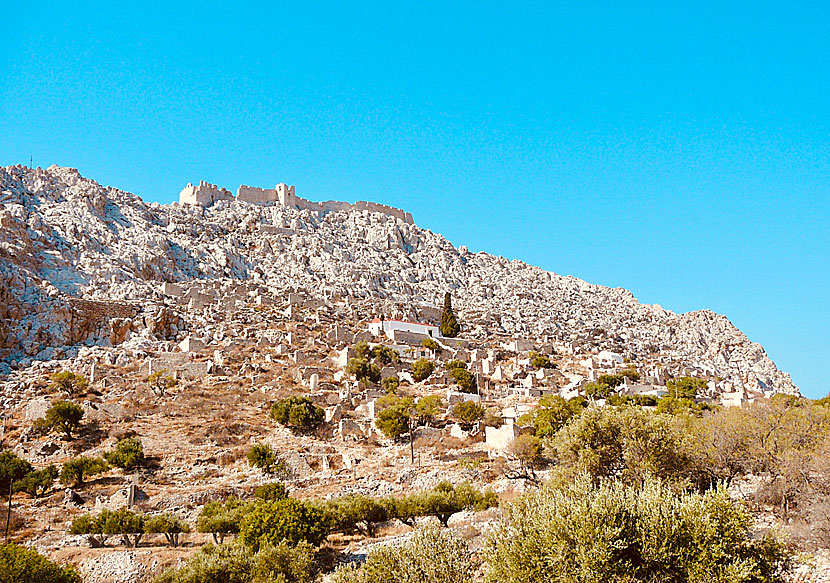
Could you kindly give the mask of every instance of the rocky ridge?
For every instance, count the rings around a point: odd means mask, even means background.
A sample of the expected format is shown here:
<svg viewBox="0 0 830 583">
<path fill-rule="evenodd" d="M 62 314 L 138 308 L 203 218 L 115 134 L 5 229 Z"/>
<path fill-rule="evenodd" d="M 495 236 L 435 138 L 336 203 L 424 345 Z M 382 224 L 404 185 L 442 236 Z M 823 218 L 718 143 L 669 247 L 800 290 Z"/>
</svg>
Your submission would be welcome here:
<svg viewBox="0 0 830 583">
<path fill-rule="evenodd" d="M 210 207 L 146 203 L 134 195 L 84 178 L 75 169 L 53 166 L 45 170 L 13 166 L 0 169 L 0 359 L 6 369 L 56 357 L 55 351 L 71 355 L 82 344 L 116 345 L 130 338 L 179 340 L 196 325 L 189 310 L 164 307 L 161 281 L 205 285 L 221 295 L 236 286 L 246 296 L 304 291 L 322 300 L 342 299 L 374 306 L 378 312 L 418 318 L 450 290 L 469 338 L 531 338 L 581 350 L 613 350 L 635 360 L 651 359 L 672 372 L 695 370 L 724 379 L 734 387 L 766 392 L 798 393 L 789 375 L 776 367 L 759 344 L 752 342 L 725 317 L 706 310 L 677 314 L 655 305 L 642 304 L 626 289 L 604 287 L 484 253 L 472 253 L 437 234 L 389 215 L 364 211 L 319 212 L 236 201 L 220 201 Z"/>
</svg>

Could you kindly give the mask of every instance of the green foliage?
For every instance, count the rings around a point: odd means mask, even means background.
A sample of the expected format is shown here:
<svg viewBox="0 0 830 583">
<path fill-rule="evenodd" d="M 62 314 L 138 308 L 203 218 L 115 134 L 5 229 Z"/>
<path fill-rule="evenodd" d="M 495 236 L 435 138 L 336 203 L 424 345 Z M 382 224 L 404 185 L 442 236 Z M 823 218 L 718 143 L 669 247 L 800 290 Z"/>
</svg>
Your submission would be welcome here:
<svg viewBox="0 0 830 583">
<path fill-rule="evenodd" d="M 384 434 L 387 437 L 395 439 L 410 431 L 411 419 L 413 413 L 414 403 L 411 398 L 403 398 L 391 397 L 390 404 L 377 414 L 375 420 L 375 424 Z"/>
<path fill-rule="evenodd" d="M 619 370 L 619 375 L 627 378 L 632 381 L 639 381 L 641 376 L 634 366 L 630 366 L 620 371 Z"/>
<path fill-rule="evenodd" d="M 385 522 L 391 518 L 389 506 L 373 498 L 358 494 L 351 494 L 327 501 L 321 508 L 326 518 L 326 522 L 331 530 L 348 533 L 358 531 L 365 536 L 371 537 L 375 536 L 375 528 L 378 523 Z"/>
<path fill-rule="evenodd" d="M 451 296 L 449 292 L 445 293 L 443 309 L 440 322 L 439 331 L 443 337 L 452 338 L 457 337 L 460 332 L 460 326 L 453 311 L 451 303 Z"/>
<path fill-rule="evenodd" d="M 103 454 L 104 459 L 112 465 L 127 470 L 131 470 L 141 465 L 144 460 L 144 454 L 142 445 L 140 439 L 133 437 L 128 437 L 117 442 L 114 450 Z"/>
<path fill-rule="evenodd" d="M 396 393 L 400 383 L 399 379 L 395 376 L 386 378 L 382 380 L 382 385 L 385 391 L 389 394 L 394 394 Z"/>
<path fill-rule="evenodd" d="M 408 503 L 418 516 L 436 516 L 443 525 L 447 527 L 449 519 L 452 515 L 463 510 L 483 510 L 498 503 L 497 496 L 491 492 L 482 493 L 474 489 L 470 484 L 465 482 L 456 487 L 447 481 L 443 481 L 433 489 L 413 495 L 413 499 L 404 504 L 404 509 Z"/>
<path fill-rule="evenodd" d="M 553 439 L 552 445 L 560 464 L 559 470 L 568 475 L 586 473 L 597 483 L 603 479 L 619 479 L 628 484 L 640 484 L 650 475 L 671 483 L 682 484 L 694 479 L 695 470 L 686 438 L 674 425 L 671 417 L 634 407 L 610 408 L 591 407 L 560 430 Z"/>
<path fill-rule="evenodd" d="M 72 566 L 63 567 L 53 562 L 46 557 L 33 550 L 27 549 L 14 544 L 0 544 L 0 583 L 81 583 L 81 578 Z"/>
<path fill-rule="evenodd" d="M 82 456 L 71 460 L 64 463 L 61 469 L 59 477 L 61 484 L 68 486 L 81 487 L 86 479 L 95 475 L 105 472 L 110 469 L 109 465 L 104 459 Z"/>
<path fill-rule="evenodd" d="M 339 568 L 332 578 L 333 583 L 472 583 L 475 568 L 469 549 L 464 541 L 449 531 L 431 525 L 418 530 L 406 544 L 398 546 L 381 546 L 372 550 L 362 565 L 351 565 Z"/>
<path fill-rule="evenodd" d="M 0 495 L 7 495 L 14 484 L 23 479 L 32 471 L 32 467 L 30 463 L 8 450 L 0 451 Z"/>
<path fill-rule="evenodd" d="M 411 364 L 411 369 L 414 380 L 418 382 L 425 380 L 434 372 L 435 364 L 431 361 L 424 358 L 420 358 Z"/>
<path fill-rule="evenodd" d="M 269 444 L 259 443 L 253 445 L 246 455 L 247 459 L 251 466 L 259 468 L 268 474 L 283 477 L 287 476 L 290 471 L 287 463 L 279 458 L 277 453 Z"/>
<path fill-rule="evenodd" d="M 155 583 L 314 583 L 317 578 L 314 547 L 303 541 L 294 546 L 287 542 L 282 542 L 278 545 L 265 547 L 254 553 L 242 544 L 222 545 L 205 545 L 183 565 L 166 571 L 155 579 Z"/>
<path fill-rule="evenodd" d="M 162 370 L 149 375 L 147 381 L 152 391 L 159 396 L 164 396 L 167 391 L 177 386 L 178 381 L 172 377 L 165 374 L 167 370 Z"/>
<path fill-rule="evenodd" d="M 419 423 L 428 425 L 434 421 L 435 417 L 439 415 L 445 408 L 444 400 L 438 395 L 430 395 L 432 396 L 421 397 L 416 403 L 414 411 Z"/>
<path fill-rule="evenodd" d="M 621 375 L 616 375 L 606 374 L 598 376 L 597 383 L 600 384 L 606 385 L 609 387 L 614 388 L 624 383 L 624 377 Z"/>
<path fill-rule="evenodd" d="M 702 412 L 714 410 L 712 406 L 706 403 L 699 403 L 690 398 L 679 398 L 672 395 L 665 395 L 658 400 L 656 411 L 660 413 L 670 414 L 674 415 L 687 414 L 700 415 Z"/>
<path fill-rule="evenodd" d="M 71 395 L 84 392 L 88 387 L 88 380 L 82 375 L 67 371 L 63 371 L 51 375 L 51 382 L 50 387 L 56 390 L 63 391 Z"/>
<path fill-rule="evenodd" d="M 549 486 L 528 493 L 507 507 L 507 519 L 496 527 L 488 541 L 486 583 L 528 583 L 538 581 L 557 583 L 603 583 L 609 581 L 633 583 L 664 581 L 683 583 L 778 583 L 788 562 L 780 544 L 769 538 L 754 539 L 751 535 L 752 521 L 748 512 L 731 500 L 723 488 L 700 495 L 694 494 L 678 495 L 654 480 L 647 480 L 638 488 L 627 487 L 621 482 L 605 482 L 595 486 L 589 476 L 580 476 L 576 481 L 557 487 Z"/>
<path fill-rule="evenodd" d="M 70 527 L 70 533 L 87 535 L 91 546 L 98 547 L 104 546 L 104 535 L 121 535 L 122 543 L 128 547 L 137 547 L 140 540 L 145 530 L 145 515 L 134 512 L 125 507 L 116 511 L 104 510 L 95 516 L 89 514 L 76 517 Z"/>
<path fill-rule="evenodd" d="M 243 517 L 252 506 L 232 496 L 223 502 L 216 501 L 205 504 L 197 520 L 197 531 L 204 533 L 211 533 L 215 541 L 220 544 L 224 541 L 224 537 L 229 534 L 238 534 Z"/>
<path fill-rule="evenodd" d="M 190 533 L 190 527 L 175 515 L 168 513 L 147 517 L 144 526 L 144 532 L 149 534 L 156 533 L 163 533 L 170 546 L 175 547 L 179 547 L 179 537 L 181 533 Z"/>
<path fill-rule="evenodd" d="M 614 406 L 633 405 L 644 407 L 653 407 L 658 404 L 658 400 L 655 396 L 638 394 L 632 395 L 621 395 L 615 394 L 608 397 L 606 404 Z"/>
<path fill-rule="evenodd" d="M 530 474 L 542 458 L 542 442 L 540 438 L 534 435 L 526 434 L 519 434 L 510 445 L 510 454 L 520 462 L 522 471 L 526 474 Z"/>
<path fill-rule="evenodd" d="M 484 418 L 484 408 L 479 404 L 472 401 L 463 401 L 456 404 L 452 409 L 452 415 L 463 425 L 470 426 Z"/>
<path fill-rule="evenodd" d="M 34 498 L 38 498 L 48 493 L 59 474 L 59 470 L 53 463 L 42 469 L 30 471 L 21 479 L 15 483 L 14 487 L 15 491 L 21 491 L 27 493 Z"/>
<path fill-rule="evenodd" d="M 385 365 L 393 363 L 400 363 L 400 355 L 397 350 L 391 347 L 380 345 L 378 345 L 371 349 L 371 353 L 377 363 L 381 365 Z"/>
<path fill-rule="evenodd" d="M 292 429 L 300 432 L 313 430 L 321 424 L 325 418 L 325 412 L 321 407 L 314 405 L 312 401 L 306 397 L 292 396 L 280 400 L 272 404 L 271 411 L 272 418 L 279 423 Z"/>
<path fill-rule="evenodd" d="M 597 382 L 592 382 L 585 385 L 584 389 L 587 395 L 593 400 L 607 398 L 614 390 L 608 385 Z"/>
<path fill-rule="evenodd" d="M 353 348 L 358 357 L 368 360 L 371 358 L 371 349 L 369 345 L 366 341 L 357 342 Z"/>
<path fill-rule="evenodd" d="M 574 398 L 567 400 L 558 395 L 545 395 L 538 400 L 539 407 L 519 418 L 517 422 L 521 425 L 533 425 L 535 435 L 542 438 L 551 437 L 573 417 L 581 414 L 585 407 L 584 399 Z"/>
<path fill-rule="evenodd" d="M 436 351 L 440 349 L 438 342 L 431 338 L 424 338 L 421 343 L 423 347 L 429 350 Z"/>
<path fill-rule="evenodd" d="M 470 393 L 476 393 L 476 381 L 474 375 L 465 369 L 455 368 L 449 371 L 449 376 L 458 386 L 461 392 Z"/>
<path fill-rule="evenodd" d="M 346 373 L 354 376 L 355 380 L 365 383 L 378 383 L 381 379 L 381 373 L 379 367 L 374 363 L 363 357 L 354 357 L 348 361 L 345 371 Z"/>
<path fill-rule="evenodd" d="M 279 501 L 258 502 L 245 515 L 240 526 L 240 539 L 255 552 L 264 546 L 279 544 L 283 539 L 293 544 L 304 541 L 315 545 L 320 543 L 327 535 L 326 522 L 323 512 L 313 505 L 291 498 L 287 498 Z"/>
<path fill-rule="evenodd" d="M 702 391 L 706 389 L 706 380 L 686 376 L 676 379 L 670 379 L 666 384 L 669 396 L 679 399 L 693 399 Z"/>
<path fill-rule="evenodd" d="M 537 369 L 546 369 L 555 368 L 555 366 L 546 355 L 539 354 L 535 352 L 531 351 L 529 354 L 530 362 L 531 366 Z"/>
<path fill-rule="evenodd" d="M 36 427 L 51 430 L 62 432 L 67 440 L 72 439 L 72 432 L 79 428 L 81 420 L 84 415 L 84 411 L 78 404 L 67 401 L 57 401 L 48 409 L 44 418 L 36 421 Z"/>
<path fill-rule="evenodd" d="M 467 370 L 467 365 L 464 361 L 457 359 L 448 360 L 444 365 L 445 370 L 452 371 L 458 369 Z"/>
<path fill-rule="evenodd" d="M 280 482 L 275 482 L 271 483 L 267 483 L 257 487 L 253 495 L 258 499 L 266 501 L 275 501 L 284 499 L 288 497 L 288 493 L 284 484 Z"/>
</svg>

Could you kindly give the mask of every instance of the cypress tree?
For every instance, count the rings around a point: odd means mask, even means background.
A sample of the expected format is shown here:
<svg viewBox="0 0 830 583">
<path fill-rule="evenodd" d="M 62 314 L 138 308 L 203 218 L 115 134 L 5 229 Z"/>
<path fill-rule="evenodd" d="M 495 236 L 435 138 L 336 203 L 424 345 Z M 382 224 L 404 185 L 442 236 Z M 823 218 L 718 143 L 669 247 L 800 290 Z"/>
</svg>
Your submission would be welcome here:
<svg viewBox="0 0 830 583">
<path fill-rule="evenodd" d="M 451 296 L 448 291 L 445 295 L 439 330 L 443 337 L 457 337 L 460 331 L 460 326 L 453 311 L 451 304 Z"/>
</svg>

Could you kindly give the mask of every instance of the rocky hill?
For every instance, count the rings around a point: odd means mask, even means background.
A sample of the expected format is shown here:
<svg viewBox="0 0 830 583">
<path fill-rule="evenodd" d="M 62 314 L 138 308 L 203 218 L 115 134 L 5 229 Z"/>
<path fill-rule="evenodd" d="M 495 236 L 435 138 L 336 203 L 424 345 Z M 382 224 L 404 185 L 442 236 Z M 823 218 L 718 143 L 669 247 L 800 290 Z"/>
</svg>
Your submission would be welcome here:
<svg viewBox="0 0 830 583">
<path fill-rule="evenodd" d="M 467 339 L 526 338 L 579 352 L 613 350 L 633 360 L 655 362 L 671 374 L 694 370 L 726 384 L 722 390 L 798 393 L 789 375 L 776 367 L 759 344 L 752 342 L 725 317 L 705 310 L 676 315 L 656 305 L 642 304 L 626 289 L 604 287 L 500 257 L 456 247 L 440 235 L 386 214 L 355 210 L 325 213 L 273 205 L 222 200 L 209 207 L 146 203 L 137 196 L 84 178 L 75 169 L 53 166 L 45 170 L 13 166 L 0 169 L 0 359 L 5 369 L 76 354 L 80 344 L 109 346 L 138 338 L 180 340 L 188 334 L 208 335 L 190 313 L 205 303 L 250 299 L 301 290 L 323 302 L 347 299 L 386 314 L 429 319 L 446 291 L 451 292 Z M 161 282 L 199 284 L 202 288 L 191 296 L 188 308 L 163 308 Z"/>
</svg>

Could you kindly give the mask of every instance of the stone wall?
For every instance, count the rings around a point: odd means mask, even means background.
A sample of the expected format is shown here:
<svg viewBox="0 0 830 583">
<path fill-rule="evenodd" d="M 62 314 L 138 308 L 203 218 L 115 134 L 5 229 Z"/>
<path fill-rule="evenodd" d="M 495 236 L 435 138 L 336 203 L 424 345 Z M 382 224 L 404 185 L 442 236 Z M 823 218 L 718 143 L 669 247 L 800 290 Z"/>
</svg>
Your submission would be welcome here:
<svg viewBox="0 0 830 583">
<path fill-rule="evenodd" d="M 208 183 L 204 181 L 200 181 L 199 185 L 194 186 L 190 183 L 180 192 L 179 201 L 182 204 L 191 204 L 203 206 L 210 206 L 219 200 L 232 200 L 233 196 L 231 192 L 223 188 L 221 190 L 217 185 Z"/>
</svg>

